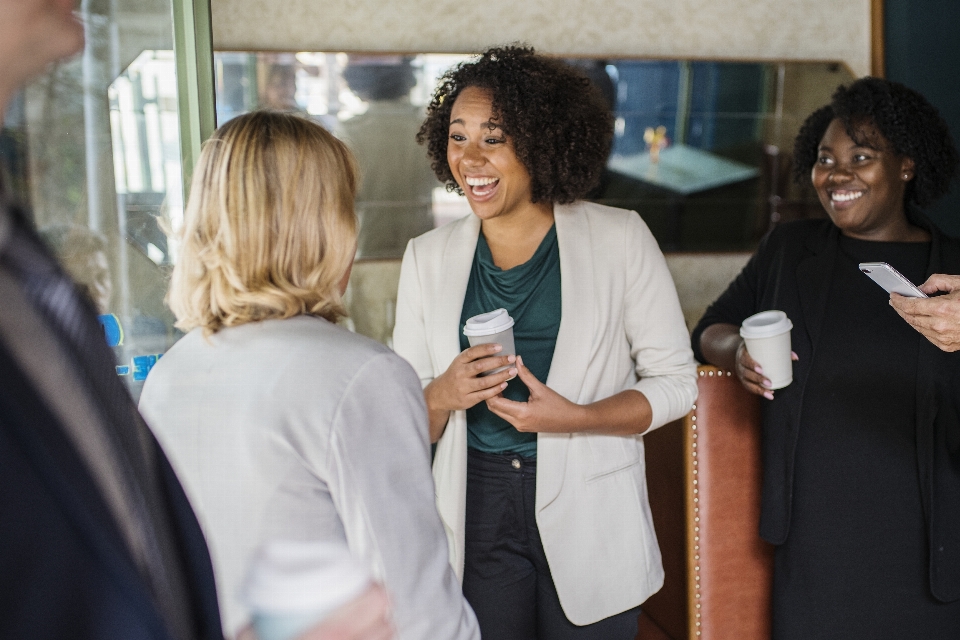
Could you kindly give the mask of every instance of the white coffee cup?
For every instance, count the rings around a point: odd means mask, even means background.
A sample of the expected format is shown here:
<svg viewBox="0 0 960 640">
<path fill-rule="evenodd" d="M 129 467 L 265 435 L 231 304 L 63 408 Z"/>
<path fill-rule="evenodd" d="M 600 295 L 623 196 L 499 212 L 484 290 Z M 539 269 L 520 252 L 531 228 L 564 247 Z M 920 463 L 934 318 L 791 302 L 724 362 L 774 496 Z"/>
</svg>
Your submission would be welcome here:
<svg viewBox="0 0 960 640">
<path fill-rule="evenodd" d="M 792 323 L 783 311 L 770 310 L 755 314 L 744 320 L 740 329 L 740 335 L 745 341 L 747 352 L 762 368 L 763 374 L 771 383 L 771 388 L 775 390 L 783 388 L 791 384 L 793 377 L 793 368 L 791 356 L 791 337 Z"/>
<path fill-rule="evenodd" d="M 496 343 L 501 345 L 502 349 L 499 355 L 516 355 L 513 331 L 514 321 L 505 308 L 501 308 L 493 311 L 471 317 L 466 322 L 463 332 L 471 347 L 483 344 Z M 481 374 L 481 376 L 489 375 L 506 370 L 515 365 L 510 364 Z"/>
<path fill-rule="evenodd" d="M 259 640 L 292 640 L 301 635 L 337 609 L 361 595 L 371 585 L 371 576 L 368 570 L 352 557 L 344 544 L 315 541 L 311 542 L 276 540 L 264 544 L 255 554 L 242 589 L 242 597 L 251 612 L 252 621 Z"/>
</svg>

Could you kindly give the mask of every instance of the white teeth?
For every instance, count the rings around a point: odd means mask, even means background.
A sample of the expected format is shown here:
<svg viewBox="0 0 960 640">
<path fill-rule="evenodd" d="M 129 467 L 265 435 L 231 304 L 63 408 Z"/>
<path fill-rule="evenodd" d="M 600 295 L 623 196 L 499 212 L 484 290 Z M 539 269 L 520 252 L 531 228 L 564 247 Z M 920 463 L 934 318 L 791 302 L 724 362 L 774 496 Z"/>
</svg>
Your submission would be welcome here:
<svg viewBox="0 0 960 640">
<path fill-rule="evenodd" d="M 831 200 L 841 202 L 846 202 L 854 200 L 859 198 L 863 195 L 863 191 L 855 191 L 851 192 L 833 192 L 830 194 Z"/>
<path fill-rule="evenodd" d="M 496 182 L 499 180 L 496 178 L 476 178 L 468 177 L 465 182 L 470 186 L 483 186 L 491 184 Z"/>
</svg>

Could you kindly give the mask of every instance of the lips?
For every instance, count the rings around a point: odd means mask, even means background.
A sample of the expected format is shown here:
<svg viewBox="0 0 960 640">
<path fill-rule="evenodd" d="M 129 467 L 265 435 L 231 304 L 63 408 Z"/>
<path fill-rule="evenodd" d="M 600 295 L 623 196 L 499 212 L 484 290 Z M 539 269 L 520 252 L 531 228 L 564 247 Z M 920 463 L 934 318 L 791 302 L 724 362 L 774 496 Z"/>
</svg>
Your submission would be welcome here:
<svg viewBox="0 0 960 640">
<path fill-rule="evenodd" d="M 829 192 L 831 201 L 835 203 L 842 203 L 851 202 L 858 199 L 864 195 L 864 191 L 860 190 L 837 190 Z"/>
<path fill-rule="evenodd" d="M 477 199 L 483 199 L 493 194 L 499 183 L 499 178 L 487 177 L 466 177 L 465 181 L 472 196 Z"/>
<path fill-rule="evenodd" d="M 828 190 L 828 195 L 830 203 L 830 207 L 835 211 L 841 211 L 855 206 L 858 200 L 862 198 L 867 192 L 861 189 L 836 189 L 834 190 Z"/>
</svg>

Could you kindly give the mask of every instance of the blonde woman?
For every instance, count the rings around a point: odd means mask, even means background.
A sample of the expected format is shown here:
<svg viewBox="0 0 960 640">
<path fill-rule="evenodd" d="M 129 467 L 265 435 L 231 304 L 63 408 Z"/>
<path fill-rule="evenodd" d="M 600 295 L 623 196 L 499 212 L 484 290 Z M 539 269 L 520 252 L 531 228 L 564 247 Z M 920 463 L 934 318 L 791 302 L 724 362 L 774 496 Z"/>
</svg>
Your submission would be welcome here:
<svg viewBox="0 0 960 640">
<path fill-rule="evenodd" d="M 387 587 L 399 639 L 479 638 L 475 619 L 448 564 L 445 537 L 434 506 L 425 407 L 418 379 L 407 363 L 386 348 L 336 326 L 357 240 L 353 204 L 357 183 L 357 168 L 347 148 L 320 126 L 292 114 L 256 112 L 232 120 L 218 130 L 202 151 L 187 205 L 180 258 L 173 272 L 169 301 L 181 328 L 189 333 L 151 370 L 139 407 L 169 455 L 198 514 L 211 549 L 225 631 L 234 635 L 250 617 L 237 593 L 254 549 L 266 540 L 326 540 L 345 543 Z"/>
</svg>

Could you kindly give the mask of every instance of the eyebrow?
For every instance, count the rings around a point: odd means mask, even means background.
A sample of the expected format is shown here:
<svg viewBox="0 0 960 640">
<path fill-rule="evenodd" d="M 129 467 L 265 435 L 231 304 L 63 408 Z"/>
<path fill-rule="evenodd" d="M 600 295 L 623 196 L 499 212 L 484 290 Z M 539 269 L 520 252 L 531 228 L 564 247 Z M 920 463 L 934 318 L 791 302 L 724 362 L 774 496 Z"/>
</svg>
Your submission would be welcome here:
<svg viewBox="0 0 960 640">
<path fill-rule="evenodd" d="M 866 149 L 874 151 L 882 151 L 875 147 L 868 144 L 864 144 L 858 143 L 854 141 L 853 149 Z M 821 144 L 817 146 L 818 151 L 828 151 L 832 152 L 833 150 L 831 146 Z"/>
<path fill-rule="evenodd" d="M 486 122 L 481 124 L 488 129 L 502 129 L 502 125 L 491 121 Z M 458 119 L 451 120 L 449 125 L 458 124 L 465 126 L 467 125 L 464 120 L 460 118 L 456 118 Z"/>
</svg>

